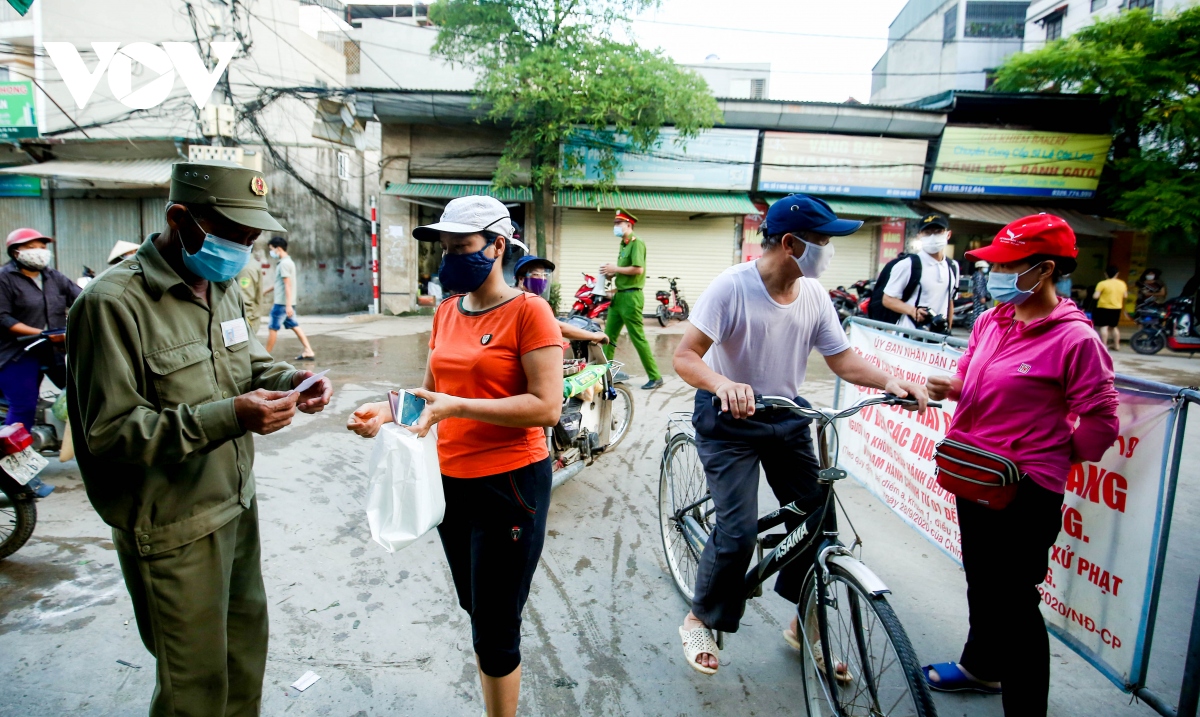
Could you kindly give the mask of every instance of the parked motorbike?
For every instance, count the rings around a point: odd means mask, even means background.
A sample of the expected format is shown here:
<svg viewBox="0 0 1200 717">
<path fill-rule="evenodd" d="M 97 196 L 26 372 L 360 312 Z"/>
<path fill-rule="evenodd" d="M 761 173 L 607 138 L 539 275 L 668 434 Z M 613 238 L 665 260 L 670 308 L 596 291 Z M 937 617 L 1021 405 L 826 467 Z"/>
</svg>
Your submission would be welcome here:
<svg viewBox="0 0 1200 717">
<path fill-rule="evenodd" d="M 835 289 L 831 289 L 828 293 L 840 320 L 844 321 L 849 318 L 858 315 L 859 311 L 858 305 L 860 301 L 843 286 L 839 286 Z"/>
<path fill-rule="evenodd" d="M 629 388 L 615 382 L 614 377 L 621 366 L 620 362 L 608 361 L 599 345 L 586 341 L 572 341 L 564 357 L 564 399 L 560 421 L 547 432 L 548 447 L 553 463 L 553 487 L 557 487 L 577 474 L 604 452 L 612 450 L 626 436 L 634 414 L 633 396 Z M 587 317 L 577 316 L 567 320 L 570 324 L 595 332 L 601 331 L 599 324 Z"/>
<path fill-rule="evenodd" d="M 49 463 L 34 447 L 34 437 L 21 423 L 0 427 L 0 559 L 6 558 L 25 544 L 33 533 L 37 518 L 36 501 L 49 495 L 55 487 L 45 483 L 37 476 Z"/>
<path fill-rule="evenodd" d="M 607 281 L 603 280 L 599 281 L 593 276 L 583 272 L 584 282 L 575 293 L 575 301 L 571 310 L 567 316 L 572 317 L 580 316 L 592 319 L 605 320 L 611 303 L 610 294 L 607 289 Z"/>
<path fill-rule="evenodd" d="M 656 310 L 656 315 L 661 327 L 665 327 L 672 320 L 686 320 L 690 314 L 690 308 L 686 300 L 684 300 L 677 284 L 679 277 L 671 277 L 661 276 L 657 278 L 669 281 L 669 291 L 660 290 L 656 292 L 656 298 L 659 304 Z M 671 305 L 672 296 L 675 304 Z"/>
<path fill-rule="evenodd" d="M 1173 351 L 1194 353 L 1200 350 L 1200 328 L 1197 324 L 1193 297 L 1180 297 L 1169 300 L 1160 306 L 1150 301 L 1144 302 L 1137 307 L 1132 317 L 1142 327 L 1130 337 L 1130 345 L 1136 353 L 1147 355 L 1156 354 L 1164 348 L 1168 348 Z"/>
<path fill-rule="evenodd" d="M 970 329 L 973 325 L 974 320 L 973 297 L 960 297 L 954 299 L 954 310 L 953 308 L 954 326 Z"/>
</svg>

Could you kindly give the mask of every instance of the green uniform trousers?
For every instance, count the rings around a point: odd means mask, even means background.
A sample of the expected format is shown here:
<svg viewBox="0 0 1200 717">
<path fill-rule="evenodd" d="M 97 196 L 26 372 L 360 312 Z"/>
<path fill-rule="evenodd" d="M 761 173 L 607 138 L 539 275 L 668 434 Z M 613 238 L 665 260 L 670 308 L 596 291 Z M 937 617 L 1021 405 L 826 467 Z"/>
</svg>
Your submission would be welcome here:
<svg viewBox="0 0 1200 717">
<path fill-rule="evenodd" d="M 156 659 L 156 686 L 149 713 L 151 717 L 238 717 L 259 715 L 268 643 L 267 603 L 261 569 L 256 500 L 248 509 L 213 533 L 175 549 L 142 557 L 133 534 L 114 528 L 114 541 L 143 644 Z"/>
<path fill-rule="evenodd" d="M 636 350 L 650 381 L 658 380 L 661 376 L 655 361 L 652 351 L 645 334 L 643 317 L 644 295 L 641 289 L 618 291 L 614 294 L 608 313 L 605 332 L 609 338 L 609 343 L 602 348 L 606 356 L 610 361 L 615 353 L 617 340 L 624 325 L 627 329 L 630 341 Z"/>
</svg>

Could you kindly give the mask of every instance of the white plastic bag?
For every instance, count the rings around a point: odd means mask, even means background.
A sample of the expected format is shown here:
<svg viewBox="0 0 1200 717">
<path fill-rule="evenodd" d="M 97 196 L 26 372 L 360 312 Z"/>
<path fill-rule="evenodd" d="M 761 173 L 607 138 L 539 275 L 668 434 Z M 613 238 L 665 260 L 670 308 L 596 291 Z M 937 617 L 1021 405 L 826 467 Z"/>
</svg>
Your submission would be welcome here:
<svg viewBox="0 0 1200 717">
<path fill-rule="evenodd" d="M 436 425 L 425 438 L 420 438 L 403 427 L 390 422 L 383 426 L 377 436 L 369 462 L 370 485 L 366 512 L 372 539 L 390 552 L 404 548 L 441 523 L 445 511 L 445 502 L 436 446 Z"/>
</svg>

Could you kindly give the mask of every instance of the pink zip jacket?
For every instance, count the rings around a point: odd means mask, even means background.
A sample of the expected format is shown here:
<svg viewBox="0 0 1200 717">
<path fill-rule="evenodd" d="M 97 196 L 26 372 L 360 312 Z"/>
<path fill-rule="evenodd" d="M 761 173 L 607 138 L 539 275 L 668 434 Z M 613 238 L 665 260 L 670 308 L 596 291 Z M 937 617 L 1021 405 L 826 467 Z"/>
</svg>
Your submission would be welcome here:
<svg viewBox="0 0 1200 717">
<path fill-rule="evenodd" d="M 981 315 L 975 322 L 967 350 L 958 363 L 958 377 L 964 381 L 960 396 L 949 396 L 959 402 L 946 437 L 1007 457 L 1040 486 L 1062 494 L 1072 462 L 1099 460 L 1116 439 L 1119 429 L 1113 363 L 1086 316 L 1073 302 L 1062 300 L 1048 317 L 1026 324 L 1014 320 L 1015 307 L 1005 303 Z"/>
</svg>

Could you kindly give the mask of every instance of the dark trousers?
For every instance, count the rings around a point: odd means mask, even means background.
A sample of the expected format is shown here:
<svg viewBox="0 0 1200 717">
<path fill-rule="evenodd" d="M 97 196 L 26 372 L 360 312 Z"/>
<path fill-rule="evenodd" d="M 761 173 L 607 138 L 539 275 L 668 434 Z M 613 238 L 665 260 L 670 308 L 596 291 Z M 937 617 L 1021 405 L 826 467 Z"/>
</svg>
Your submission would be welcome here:
<svg viewBox="0 0 1200 717">
<path fill-rule="evenodd" d="M 711 406 L 712 393 L 699 390 L 696 395 L 693 421 L 696 431 L 696 443 L 714 505 L 716 525 L 700 557 L 692 611 L 707 627 L 725 632 L 737 632 L 745 607 L 747 588 L 745 576 L 754 555 L 757 536 L 760 465 L 771 488 L 782 506 L 797 500 L 808 505 L 821 494 L 817 481 L 819 465 L 814 451 L 810 420 L 783 409 L 760 412 L 747 419 L 737 420 Z M 802 582 L 812 562 L 801 555 L 779 572 L 774 591 L 794 604 L 799 600 Z M 789 531 L 800 525 L 798 516 L 784 523 Z M 794 399 L 801 405 L 810 405 L 802 398 Z"/>
<path fill-rule="evenodd" d="M 196 541 L 159 554 L 142 557 L 134 534 L 113 529 L 114 543 L 126 584 L 132 600 L 138 629 L 145 647 L 156 659 L 156 685 L 149 712 L 152 717 L 254 717 L 259 714 L 268 643 L 267 603 L 261 569 L 256 500 L 249 509 L 212 533 Z"/>
<path fill-rule="evenodd" d="M 959 497 L 957 501 L 961 534 L 962 559 L 967 582 L 970 630 L 959 663 L 980 681 L 1001 681 L 1005 717 L 1041 717 L 1046 715 L 1050 672 L 1048 635 L 1039 607 L 1041 598 L 1037 588 L 1045 579 L 1048 566 L 1048 553 L 1061 528 L 1063 495 L 1049 490 L 1026 478 L 1020 482 L 1016 498 L 1003 510 L 993 510 Z"/>
<path fill-rule="evenodd" d="M 35 424 L 40 385 L 43 374 L 40 359 L 29 353 L 22 353 L 0 368 L 0 391 L 8 403 L 8 410 L 4 425 L 20 423 L 30 430 Z"/>
<path fill-rule="evenodd" d="M 520 636 L 521 616 L 544 543 L 552 480 L 551 462 L 548 458 L 520 469 L 482 478 L 462 479 L 442 476 L 447 509 L 438 530 L 451 571 L 460 606 L 471 616 L 474 649 L 482 672 L 490 677 L 504 677 L 520 666 Z"/>
</svg>

